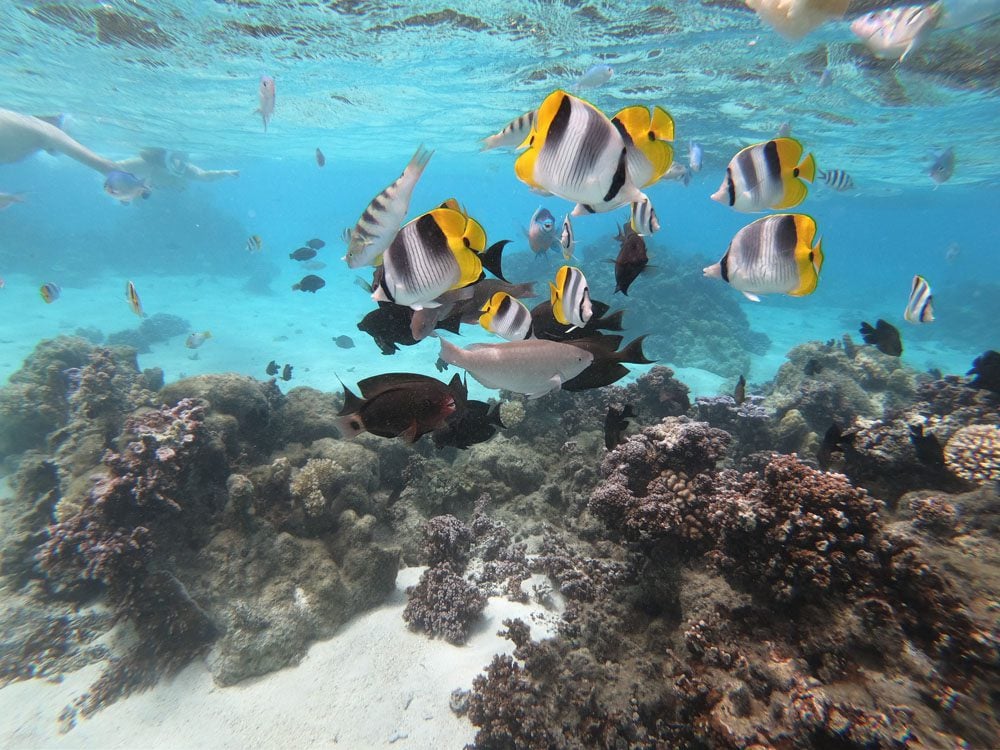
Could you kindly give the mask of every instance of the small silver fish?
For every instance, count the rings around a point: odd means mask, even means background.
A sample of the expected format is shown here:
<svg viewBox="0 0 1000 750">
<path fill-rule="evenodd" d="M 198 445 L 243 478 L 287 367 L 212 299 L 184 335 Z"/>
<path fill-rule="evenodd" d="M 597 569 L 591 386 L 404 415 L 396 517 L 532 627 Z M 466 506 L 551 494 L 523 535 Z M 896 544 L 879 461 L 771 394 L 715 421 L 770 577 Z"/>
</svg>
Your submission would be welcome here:
<svg viewBox="0 0 1000 750">
<path fill-rule="evenodd" d="M 698 143 L 691 140 L 689 143 L 689 161 L 688 165 L 691 171 L 698 172 L 702 169 L 703 155 L 703 149 Z"/>
<path fill-rule="evenodd" d="M 268 124 L 274 112 L 276 91 L 275 82 L 271 76 L 265 75 L 260 77 L 259 90 L 259 107 L 256 111 L 262 118 L 265 134 L 267 131 Z"/>
<path fill-rule="evenodd" d="M 613 76 L 613 70 L 611 66 L 604 64 L 595 64 L 590 68 L 579 78 L 574 83 L 572 87 L 579 91 L 596 88 L 607 82 Z"/>
<path fill-rule="evenodd" d="M 831 188 L 839 192 L 845 192 L 851 190 L 855 187 L 852 177 L 847 173 L 842 170 L 836 169 L 827 171 L 821 170 L 817 170 L 818 176 Z"/>
<path fill-rule="evenodd" d="M 185 346 L 190 349 L 197 349 L 208 339 L 212 337 L 211 331 L 205 330 L 207 331 L 191 333 L 186 339 Z"/>
<path fill-rule="evenodd" d="M 928 174 L 935 183 L 941 184 L 949 180 L 954 171 L 955 163 L 955 156 L 954 149 L 949 147 L 938 155 L 929 170 Z"/>
<path fill-rule="evenodd" d="M 933 322 L 935 318 L 933 314 L 933 297 L 930 286 L 926 279 L 919 275 L 915 275 L 912 282 L 910 295 L 904 313 L 904 320 L 916 324 Z"/>
</svg>

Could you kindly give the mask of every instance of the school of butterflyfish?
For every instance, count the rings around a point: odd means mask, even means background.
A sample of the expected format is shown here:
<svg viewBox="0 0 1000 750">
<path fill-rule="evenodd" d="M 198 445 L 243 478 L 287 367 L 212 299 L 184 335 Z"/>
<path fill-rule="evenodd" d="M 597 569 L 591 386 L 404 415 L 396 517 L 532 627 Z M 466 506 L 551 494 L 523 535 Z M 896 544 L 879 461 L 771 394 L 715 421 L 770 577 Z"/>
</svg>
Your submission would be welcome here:
<svg viewBox="0 0 1000 750">
<path fill-rule="evenodd" d="M 565 262 L 550 281 L 548 299 L 530 308 L 523 300 L 535 296 L 534 283 L 512 283 L 503 276 L 503 253 L 510 240 L 489 241 L 486 227 L 452 196 L 407 221 L 414 189 L 434 153 L 420 145 L 400 176 L 370 201 L 353 227 L 344 231 L 347 252 L 343 259 L 350 268 L 374 267 L 371 281 L 358 279 L 377 306 L 358 324 L 387 355 L 431 336 L 439 336 L 438 370 L 456 365 L 483 386 L 536 398 L 558 390 L 583 390 L 610 385 L 628 374 L 627 364 L 648 364 L 641 336 L 622 347 L 622 311 L 611 312 L 608 304 L 591 298 L 587 277 L 575 258 L 573 219 L 628 208 L 629 217 L 619 230 L 620 251 L 614 262 L 615 291 L 627 295 L 631 284 L 649 268 L 646 238 L 661 229 L 655 209 L 645 189 L 663 179 L 690 179 L 691 172 L 701 170 L 702 148 L 691 142 L 688 167 L 674 162 L 674 119 L 660 106 L 631 105 L 610 117 L 591 103 L 562 89 L 548 94 L 537 109 L 522 113 L 481 142 L 482 150 L 511 149 L 519 152 L 512 167 L 517 178 L 537 194 L 558 197 L 570 203 L 561 221 L 547 208 L 538 207 L 524 232 L 530 251 L 541 257 L 554 250 Z M 740 213 L 772 212 L 738 230 L 719 262 L 704 269 L 704 276 L 721 279 L 756 303 L 763 294 L 809 295 L 816 290 L 825 257 L 815 220 L 803 213 L 787 213 L 807 199 L 808 185 L 818 178 L 837 191 L 853 188 L 848 175 L 837 170 L 822 172 L 797 139 L 785 135 L 741 149 L 728 163 L 721 186 L 710 198 Z M 502 425 L 495 407 L 468 398 L 466 383 L 456 375 L 447 383 L 424 375 L 394 372 L 367 378 L 359 383 L 360 397 L 345 386 L 345 405 L 339 417 L 341 432 L 348 437 L 364 432 L 412 441 L 429 432 L 436 444 L 463 448 L 491 437 Z M 930 286 L 917 276 L 904 317 L 910 322 L 932 321 Z M 477 323 L 498 341 L 460 347 L 435 333 Z"/>
</svg>

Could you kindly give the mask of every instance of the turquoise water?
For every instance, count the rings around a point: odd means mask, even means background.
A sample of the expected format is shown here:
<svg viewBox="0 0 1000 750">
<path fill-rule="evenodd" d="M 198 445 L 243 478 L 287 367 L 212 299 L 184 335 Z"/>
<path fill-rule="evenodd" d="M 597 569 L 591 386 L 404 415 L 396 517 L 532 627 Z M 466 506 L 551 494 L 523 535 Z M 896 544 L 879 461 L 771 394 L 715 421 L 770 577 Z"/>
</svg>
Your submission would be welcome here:
<svg viewBox="0 0 1000 750">
<path fill-rule="evenodd" d="M 161 367 L 168 383 L 191 375 L 236 372 L 264 380 L 268 361 L 295 365 L 294 377 L 277 387 L 311 386 L 329 393 L 378 373 L 404 371 L 439 376 L 434 338 L 385 357 L 357 323 L 374 305 L 356 281 L 371 274 L 346 267 L 342 236 L 377 193 L 396 178 L 420 143 L 435 151 L 410 203 L 410 219 L 454 196 L 486 229 L 489 243 L 510 238 L 503 265 L 510 282 L 534 281 L 542 300 L 562 258 L 534 258 L 523 234 L 535 209 L 545 205 L 560 221 L 572 204 L 553 196 L 540 197 L 515 178 L 511 150 L 480 151 L 480 142 L 597 63 L 613 65 L 611 81 L 582 95 L 610 115 L 631 104 L 662 105 L 676 120 L 675 161 L 686 164 L 689 139 L 704 147 L 704 168 L 687 184 L 664 180 L 646 189 L 663 228 L 647 240 L 653 272 L 636 280 L 627 297 L 612 294 L 616 234 L 627 210 L 574 219 L 578 258 L 596 298 L 625 311 L 626 340 L 647 333 L 646 354 L 673 369 L 697 397 L 729 393 L 740 374 L 762 393 L 794 345 L 857 335 L 860 322 L 883 318 L 901 330 L 907 366 L 963 375 L 977 355 L 1000 346 L 1000 228 L 995 215 L 1000 193 L 1000 19 L 936 34 L 901 65 L 875 59 L 854 39 L 846 20 L 828 23 L 797 43 L 783 40 L 736 0 L 675 1 L 656 4 L 601 2 L 337 2 L 17 2 L 7 3 L 0 33 L 0 108 L 37 115 L 64 114 L 64 131 L 93 151 L 117 162 L 149 146 L 179 151 L 204 170 L 239 170 L 239 178 L 154 188 L 151 197 L 124 206 L 103 191 L 104 176 L 65 156 L 40 152 L 0 167 L 0 191 L 24 198 L 0 212 L 0 385 L 6 384 L 41 340 L 76 333 L 109 334 L 139 325 L 123 296 L 127 279 L 134 282 L 146 312 L 181 316 L 191 332 L 211 331 L 212 337 L 196 350 L 185 346 L 186 332 L 156 343 L 137 357 L 140 368 Z M 700 270 L 720 259 L 736 231 L 760 216 L 741 214 L 710 200 L 738 149 L 771 138 L 785 122 L 823 169 L 847 171 L 857 188 L 839 193 L 817 180 L 797 210 L 815 217 L 826 257 L 817 292 L 801 299 L 772 294 L 756 304 Z M 936 321 L 923 326 L 903 322 L 913 275 L 924 275 L 933 289 Z M 276 108 L 266 132 L 256 111 L 260 75 L 276 80 Z M 322 269 L 308 270 L 287 256 L 310 238 L 323 238 Z M 954 176 L 939 186 L 927 174 L 935 155 L 949 146 L 957 153 Z M 327 285 L 313 295 L 290 289 L 308 272 L 320 275 Z M 463 326 L 459 343 L 499 341 L 477 326 Z M 60 299 L 45 305 L 38 292 L 44 282 L 61 286 Z M 692 343 L 705 323 L 732 336 Z M 499 394 L 469 380 L 470 394 L 483 399 Z M 867 1 L 854 5 L 847 18 L 887 4 Z M 261 253 L 246 250 L 252 234 L 262 238 Z M 630 364 L 629 383 L 650 368 Z M 346 334 L 355 345 L 344 349 L 333 340 Z M 818 84 L 824 69 L 831 71 L 831 86 Z"/>
<path fill-rule="evenodd" d="M 999 277 L 991 259 L 1000 231 L 986 216 L 996 199 L 999 148 L 995 72 L 985 63 L 996 44 L 996 24 L 941 35 L 916 62 L 895 67 L 860 56 L 845 23 L 828 24 L 802 42 L 790 45 L 744 10 L 689 2 L 635 9 L 628 4 L 462 4 L 453 11 L 420 2 L 389 10 L 368 3 L 203 3 L 158 5 L 22 3 L 14 8 L 2 38 L 4 106 L 24 112 L 67 113 L 66 128 L 77 140 L 108 158 L 123 159 L 148 145 L 183 150 L 204 169 L 240 169 L 239 180 L 159 190 L 147 201 L 121 206 L 101 191 L 101 177 L 65 157 L 42 154 L 2 168 L 2 190 L 26 193 L 26 202 L 0 213 L 0 273 L 8 280 L 4 300 L 29 300 L 38 284 L 53 280 L 67 292 L 53 307 L 30 303 L 33 330 L 6 334 L 4 375 L 14 369 L 26 346 L 64 329 L 68 313 L 74 325 L 125 326 L 132 322 L 122 304 L 119 323 L 95 317 L 120 301 L 108 289 L 134 278 L 148 311 L 178 313 L 198 329 L 225 329 L 227 369 L 257 374 L 269 351 L 236 347 L 242 321 L 301 329 L 293 354 L 305 364 L 329 349 L 326 330 L 350 334 L 370 304 L 339 260 L 341 231 L 354 223 L 369 199 L 397 175 L 419 142 L 436 151 L 411 203 L 411 216 L 455 195 L 486 228 L 490 239 L 514 238 L 509 254 L 527 251 L 521 231 L 539 204 L 561 216 L 563 200 L 537 198 L 514 178 L 510 152 L 478 152 L 479 141 L 600 60 L 614 65 L 613 79 L 587 96 L 610 114 L 631 103 L 661 104 L 676 118 L 675 160 L 685 161 L 689 138 L 705 148 L 705 166 L 688 187 L 664 181 L 648 190 L 664 226 L 649 248 L 697 264 L 720 257 L 734 232 L 752 219 L 709 201 L 733 152 L 770 136 L 786 121 L 823 168 L 846 170 L 858 188 L 842 194 L 816 184 L 800 209 L 816 217 L 827 258 L 819 291 L 808 299 L 741 303 L 755 330 L 767 333 L 776 316 L 798 320 L 811 337 L 836 337 L 877 316 L 899 323 L 913 273 L 928 277 L 936 296 L 939 324 L 903 329 L 905 340 L 939 354 L 914 354 L 914 366 L 957 369 L 991 342 L 966 335 L 970 322 L 996 313 L 988 303 Z M 302 274 L 286 255 L 309 237 L 324 237 L 327 287 L 315 296 L 285 293 Z M 583 258 L 614 257 L 617 212 L 575 221 Z M 277 80 L 277 108 L 267 134 L 254 112 L 261 73 Z M 959 163 L 950 182 L 937 187 L 926 174 L 931 153 L 953 145 Z M 353 364 L 370 370 L 385 365 L 361 333 Z M 753 376 L 766 380 L 789 342 L 779 335 L 781 350 L 755 365 Z M 656 280 L 641 279 L 623 306 L 640 305 Z M 544 284 L 557 267 L 554 261 L 523 269 Z M 239 288 L 250 275 L 273 292 L 262 298 Z M 244 244 L 251 233 L 263 237 L 264 252 L 250 257 Z M 965 283 L 986 283 L 977 306 Z M 824 66 L 834 74 L 831 87 L 817 85 Z M 948 312 L 961 307 L 962 324 L 950 325 Z M 329 160 L 321 170 L 313 159 L 318 146 Z M 588 262 L 590 278 L 611 270 Z"/>
</svg>

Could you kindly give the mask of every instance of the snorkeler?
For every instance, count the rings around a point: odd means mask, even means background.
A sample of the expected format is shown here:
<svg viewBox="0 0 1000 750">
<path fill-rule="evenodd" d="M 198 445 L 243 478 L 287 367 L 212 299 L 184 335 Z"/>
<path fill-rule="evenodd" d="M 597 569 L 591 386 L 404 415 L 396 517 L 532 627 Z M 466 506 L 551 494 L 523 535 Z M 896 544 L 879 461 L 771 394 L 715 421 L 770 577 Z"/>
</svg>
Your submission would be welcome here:
<svg viewBox="0 0 1000 750">
<path fill-rule="evenodd" d="M 0 164 L 17 162 L 43 149 L 52 153 L 57 152 L 62 153 L 103 174 L 106 174 L 118 168 L 114 162 L 96 154 L 76 141 L 60 129 L 62 121 L 61 116 L 43 118 L 24 114 L 0 108 Z"/>
<path fill-rule="evenodd" d="M 205 170 L 191 163 L 185 153 L 161 148 L 145 148 L 140 151 L 138 156 L 118 162 L 115 168 L 124 172 L 128 172 L 145 181 L 153 188 L 165 188 L 182 190 L 188 181 L 209 182 L 239 176 L 239 170 Z"/>
</svg>

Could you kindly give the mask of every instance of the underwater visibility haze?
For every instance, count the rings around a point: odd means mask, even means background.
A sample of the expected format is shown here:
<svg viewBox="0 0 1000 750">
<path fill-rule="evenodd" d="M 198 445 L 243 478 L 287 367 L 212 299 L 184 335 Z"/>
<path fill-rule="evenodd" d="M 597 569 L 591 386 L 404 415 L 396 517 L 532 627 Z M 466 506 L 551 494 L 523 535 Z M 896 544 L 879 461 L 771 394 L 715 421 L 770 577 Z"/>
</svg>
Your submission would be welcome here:
<svg viewBox="0 0 1000 750">
<path fill-rule="evenodd" d="M 0 746 L 47 747 L 778 748 L 988 748 L 1000 746 L 1000 274 L 995 207 L 1000 196 L 1000 2 L 951 0 L 905 6 L 879 0 L 731 0 L 504 2 L 13 1 L 5 9 L 0 51 Z"/>
</svg>

